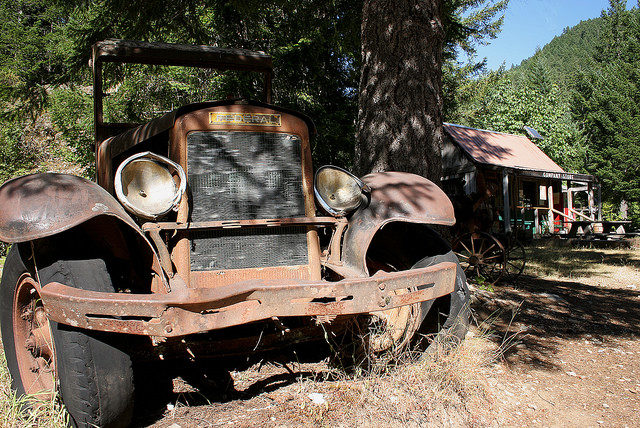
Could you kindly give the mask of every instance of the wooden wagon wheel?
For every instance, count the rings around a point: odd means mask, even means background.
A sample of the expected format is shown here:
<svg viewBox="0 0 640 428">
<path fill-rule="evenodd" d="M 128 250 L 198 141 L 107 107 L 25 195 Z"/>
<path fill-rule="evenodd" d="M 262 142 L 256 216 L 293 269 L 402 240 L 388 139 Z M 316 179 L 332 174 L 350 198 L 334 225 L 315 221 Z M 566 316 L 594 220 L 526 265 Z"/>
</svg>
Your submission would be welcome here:
<svg viewBox="0 0 640 428">
<path fill-rule="evenodd" d="M 520 242 L 513 240 L 507 252 L 507 259 L 505 267 L 505 272 L 508 277 L 510 281 L 516 281 L 518 277 L 522 274 L 526 264 L 526 254 L 524 246 Z"/>
<path fill-rule="evenodd" d="M 454 243 L 453 250 L 460 260 L 460 264 L 469 279 L 474 280 L 479 280 L 489 284 L 494 284 L 502 277 L 506 266 L 507 254 L 504 247 L 493 235 L 483 232 L 475 232 L 460 236 Z"/>
</svg>

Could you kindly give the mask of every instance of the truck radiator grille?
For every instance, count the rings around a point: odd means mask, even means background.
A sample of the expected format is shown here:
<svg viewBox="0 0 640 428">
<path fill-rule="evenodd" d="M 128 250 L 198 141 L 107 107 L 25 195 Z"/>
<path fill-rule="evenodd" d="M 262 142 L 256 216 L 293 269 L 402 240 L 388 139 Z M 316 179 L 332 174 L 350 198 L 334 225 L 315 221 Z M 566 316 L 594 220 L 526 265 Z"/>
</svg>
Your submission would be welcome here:
<svg viewBox="0 0 640 428">
<path fill-rule="evenodd" d="M 259 229 L 255 228 L 236 230 L 232 229 L 200 232 L 192 234 L 191 270 L 210 270 L 256 268 L 271 266 L 302 265 L 307 264 L 307 254 L 306 227 L 285 227 L 283 228 L 269 228 Z"/>
<path fill-rule="evenodd" d="M 280 133 L 211 131 L 190 132 L 187 138 L 188 149 L 187 160 L 191 221 L 257 219 L 305 216 L 305 211 L 302 178 L 301 141 L 297 136 Z M 266 267 L 270 266 L 303 265 L 308 263 L 306 228 L 302 227 L 274 228 L 229 229 L 221 231 L 198 232 L 191 235 L 191 268 L 196 271 Z"/>
</svg>

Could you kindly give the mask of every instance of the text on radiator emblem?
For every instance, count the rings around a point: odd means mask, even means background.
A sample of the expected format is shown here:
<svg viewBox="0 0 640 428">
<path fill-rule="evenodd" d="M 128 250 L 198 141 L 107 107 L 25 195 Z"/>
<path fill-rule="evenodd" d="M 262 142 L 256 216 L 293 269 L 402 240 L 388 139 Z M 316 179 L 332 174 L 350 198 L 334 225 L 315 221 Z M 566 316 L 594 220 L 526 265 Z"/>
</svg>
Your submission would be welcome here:
<svg viewBox="0 0 640 428">
<path fill-rule="evenodd" d="M 281 126 L 281 114 L 247 113 L 225 113 L 209 112 L 209 124 L 226 124 L 249 125 L 274 126 Z"/>
</svg>

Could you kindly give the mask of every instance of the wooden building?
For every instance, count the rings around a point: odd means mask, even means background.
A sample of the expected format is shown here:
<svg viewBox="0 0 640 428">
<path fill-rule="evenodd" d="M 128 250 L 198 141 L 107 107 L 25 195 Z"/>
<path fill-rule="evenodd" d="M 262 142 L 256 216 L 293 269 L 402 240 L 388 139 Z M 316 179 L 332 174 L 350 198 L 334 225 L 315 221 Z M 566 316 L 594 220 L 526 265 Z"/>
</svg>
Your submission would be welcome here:
<svg viewBox="0 0 640 428">
<path fill-rule="evenodd" d="M 599 186 L 593 176 L 566 172 L 561 168 L 530 140 L 524 136 L 477 129 L 445 123 L 446 140 L 442 151 L 443 159 L 443 187 L 455 203 L 460 229 L 494 232 L 509 232 L 516 228 L 529 234 L 556 233 L 568 233 L 573 222 L 580 220 L 594 221 L 601 220 Z"/>
</svg>

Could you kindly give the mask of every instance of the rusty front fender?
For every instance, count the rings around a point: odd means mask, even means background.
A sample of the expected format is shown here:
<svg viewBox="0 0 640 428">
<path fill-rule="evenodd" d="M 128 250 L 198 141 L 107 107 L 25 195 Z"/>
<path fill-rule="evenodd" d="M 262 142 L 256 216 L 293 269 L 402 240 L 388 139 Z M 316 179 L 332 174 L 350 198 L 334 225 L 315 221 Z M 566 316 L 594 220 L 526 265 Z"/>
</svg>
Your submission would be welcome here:
<svg viewBox="0 0 640 428">
<path fill-rule="evenodd" d="M 86 231 L 88 238 L 105 240 L 103 225 L 102 219 L 115 218 L 123 228 L 132 230 L 140 239 L 134 253 L 150 262 L 149 267 L 163 283 L 165 282 L 157 253 L 141 229 L 122 207 L 115 198 L 97 184 L 83 178 L 71 175 L 54 173 L 43 173 L 24 176 L 8 181 L 0 189 L 0 241 L 13 244 L 28 242 L 58 235 L 77 226 L 96 220 Z"/>
<path fill-rule="evenodd" d="M 83 178 L 71 175 L 54 173 L 43 173 L 24 176 L 8 181 L 0 188 L 0 241 L 8 243 L 17 243 L 30 241 L 58 234 L 98 216 L 104 215 L 116 217 L 142 235 L 142 231 L 115 198 L 97 184 Z"/>
<path fill-rule="evenodd" d="M 381 172 L 369 174 L 362 178 L 363 182 L 371 187 L 371 198 L 369 204 L 355 212 L 351 218 L 343 240 L 342 262 L 347 266 L 367 275 L 366 260 L 367 250 L 376 232 L 387 223 L 398 221 L 420 224 L 429 224 L 450 226 L 456 223 L 452 203 L 443 191 L 434 183 L 418 175 L 400 172 Z"/>
</svg>

